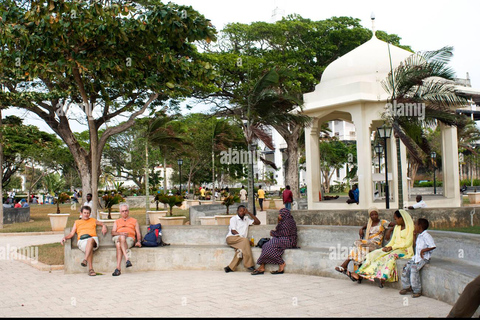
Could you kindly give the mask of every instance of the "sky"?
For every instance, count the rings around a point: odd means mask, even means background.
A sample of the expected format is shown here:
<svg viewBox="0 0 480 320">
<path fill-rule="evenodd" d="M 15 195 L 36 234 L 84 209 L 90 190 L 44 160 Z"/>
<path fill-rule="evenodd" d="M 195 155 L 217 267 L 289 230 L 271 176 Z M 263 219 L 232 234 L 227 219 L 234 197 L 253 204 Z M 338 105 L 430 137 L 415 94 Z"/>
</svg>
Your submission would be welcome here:
<svg viewBox="0 0 480 320">
<path fill-rule="evenodd" d="M 272 15 L 274 9 L 278 7 L 286 15 L 295 13 L 313 20 L 322 20 L 335 16 L 348 16 L 361 19 L 361 23 L 364 27 L 371 28 L 372 24 L 370 18 L 372 11 L 375 16 L 375 29 L 398 35 L 402 38 L 401 43 L 410 46 L 415 51 L 434 50 L 449 45 L 454 47 L 454 56 L 450 64 L 459 78 L 465 78 L 468 71 L 473 89 L 480 89 L 480 41 L 478 41 L 480 26 L 478 15 L 480 11 L 480 0 L 407 0 L 397 1 L 375 0 L 337 0 L 333 1 L 317 0 L 248 0 L 236 1 L 214 0 L 172 0 L 173 3 L 191 6 L 211 21 L 218 31 L 231 22 L 250 23 L 256 21 L 273 22 Z M 41 130 L 52 132 L 45 123 L 33 114 L 20 110 L 11 109 L 3 112 L 4 116 L 12 114 L 24 117 L 26 123 L 37 125 Z M 75 131 L 82 131 L 87 129 L 74 121 L 71 128 Z M 192 112 L 206 110 L 198 105 Z"/>
</svg>

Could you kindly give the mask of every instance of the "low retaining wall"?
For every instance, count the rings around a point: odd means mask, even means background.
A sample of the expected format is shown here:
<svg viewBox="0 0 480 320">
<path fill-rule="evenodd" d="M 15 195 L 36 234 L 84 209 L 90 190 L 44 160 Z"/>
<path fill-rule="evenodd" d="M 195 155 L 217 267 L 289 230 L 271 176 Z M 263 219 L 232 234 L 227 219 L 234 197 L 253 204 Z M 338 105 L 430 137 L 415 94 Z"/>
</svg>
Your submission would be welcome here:
<svg viewBox="0 0 480 320">
<path fill-rule="evenodd" d="M 233 249 L 226 245 L 227 226 L 165 226 L 162 231 L 164 240 L 172 246 L 151 248 L 131 248 L 130 258 L 133 268 L 122 268 L 122 273 L 130 273 L 139 271 L 168 270 L 221 270 L 229 264 L 235 253 Z M 480 241 L 480 235 L 440 231 L 429 231 L 438 246 L 433 253 L 431 263 L 425 266 L 422 272 L 422 290 L 423 295 L 443 301 L 453 305 L 468 283 L 472 281 L 480 272 L 480 256 L 478 252 Z M 298 245 L 302 248 L 286 250 L 283 257 L 286 262 L 286 272 L 311 275 L 326 276 L 351 281 L 343 275 L 335 271 L 334 267 L 340 264 L 345 260 L 349 250 L 358 236 L 359 227 L 345 226 L 298 226 Z M 115 249 L 109 233 L 105 236 L 101 235 L 101 229 L 97 228 L 101 247 L 94 253 L 93 264 L 96 271 L 110 274 L 116 267 Z M 76 247 L 76 236 L 72 240 L 68 240 L 65 246 L 65 273 L 86 273 L 87 269 L 79 266 L 85 255 Z M 248 238 L 254 237 L 256 243 L 260 238 L 269 236 L 269 232 L 275 225 L 254 225 L 249 228 Z M 401 277 L 401 271 L 407 260 L 399 259 L 397 265 L 398 273 Z M 260 255 L 261 249 L 256 247 L 252 249 L 255 262 Z M 401 282 L 387 283 L 386 286 L 400 290 Z M 278 266 L 266 265 L 267 271 L 275 270 Z M 236 271 L 246 271 L 241 263 Z M 142 235 L 146 233 L 146 226 L 141 226 Z M 365 285 L 375 285 L 364 280 Z M 66 229 L 65 234 L 69 233 L 71 229 Z"/>
<path fill-rule="evenodd" d="M 4 206 L 3 211 L 3 224 L 9 224 L 25 222 L 29 222 L 30 220 L 30 207 L 22 208 L 5 208 Z"/>
<path fill-rule="evenodd" d="M 226 215 L 226 206 L 221 204 L 219 201 L 218 204 L 198 205 L 194 206 L 190 206 L 189 209 L 190 225 L 200 225 L 201 223 L 199 217 L 213 216 L 218 215 Z M 243 205 L 247 206 L 247 203 L 235 203 L 229 207 L 229 213 L 233 215 L 236 211 L 239 205 Z"/>
<path fill-rule="evenodd" d="M 128 196 L 127 198 L 126 196 L 126 201 L 130 208 L 146 208 L 146 196 Z M 156 208 L 156 204 L 151 202 L 154 200 L 154 196 L 152 195 L 153 196 L 149 196 L 150 200 L 150 210 L 155 210 L 151 208 Z M 163 208 L 163 204 L 160 204 L 159 207 Z"/>
<path fill-rule="evenodd" d="M 459 208 L 428 208 L 407 210 L 414 220 L 420 218 L 426 218 L 429 222 L 431 228 L 447 228 L 468 227 L 474 225 L 480 225 L 480 210 L 475 211 L 475 208 L 463 207 Z M 359 210 L 293 210 L 292 214 L 296 221 L 297 225 L 333 225 L 356 226 L 362 226 L 367 222 L 368 210 L 357 209 Z M 378 218 L 393 221 L 393 215 L 396 209 L 389 209 L 387 210 L 380 210 Z M 267 210 L 267 224 L 277 224 L 278 210 Z"/>
</svg>

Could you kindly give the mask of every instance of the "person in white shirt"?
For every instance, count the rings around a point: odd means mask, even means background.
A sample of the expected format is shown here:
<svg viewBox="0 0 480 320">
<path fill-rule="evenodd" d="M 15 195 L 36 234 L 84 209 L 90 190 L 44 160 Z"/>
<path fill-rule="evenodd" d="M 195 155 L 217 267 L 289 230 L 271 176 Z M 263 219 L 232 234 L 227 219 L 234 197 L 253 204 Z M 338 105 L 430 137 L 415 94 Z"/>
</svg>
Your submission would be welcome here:
<svg viewBox="0 0 480 320">
<path fill-rule="evenodd" d="M 233 272 L 243 258 L 243 263 L 249 272 L 253 272 L 255 264 L 253 258 L 249 240 L 247 238 L 249 225 L 260 225 L 261 223 L 256 216 L 249 212 L 245 206 L 241 205 L 237 207 L 237 215 L 230 219 L 229 231 L 226 238 L 227 244 L 235 249 L 235 254 L 233 259 L 230 264 L 226 267 L 224 269 L 226 273 Z M 245 217 L 247 213 L 250 217 Z"/>
<path fill-rule="evenodd" d="M 415 246 L 415 254 L 403 269 L 401 280 L 402 284 L 402 289 L 399 293 L 402 295 L 408 294 L 409 292 L 413 293 L 412 297 L 416 298 L 421 296 L 421 282 L 420 271 L 430 260 L 432 252 L 436 247 L 434 241 L 430 234 L 426 231 L 429 227 L 429 223 L 427 219 L 420 218 L 416 222 L 414 232 L 417 236 L 414 242 Z"/>
<path fill-rule="evenodd" d="M 92 211 L 93 206 L 92 195 L 91 193 L 88 193 L 86 197 L 87 202 L 86 200 L 83 205 L 84 206 L 88 206 Z M 82 214 L 80 212 L 80 219 L 82 218 Z M 95 217 L 98 217 L 98 215 L 95 215 Z M 98 213 L 98 208 L 97 211 Z"/>
<path fill-rule="evenodd" d="M 425 208 L 427 207 L 426 203 L 422 200 L 422 196 L 421 195 L 417 195 L 416 198 L 417 203 L 412 206 L 409 206 L 408 209 L 412 209 L 410 210 L 421 208 Z"/>
<path fill-rule="evenodd" d="M 242 202 L 246 202 L 247 200 L 247 192 L 244 188 L 244 187 L 243 185 L 239 193 L 240 195 L 240 201 Z"/>
</svg>

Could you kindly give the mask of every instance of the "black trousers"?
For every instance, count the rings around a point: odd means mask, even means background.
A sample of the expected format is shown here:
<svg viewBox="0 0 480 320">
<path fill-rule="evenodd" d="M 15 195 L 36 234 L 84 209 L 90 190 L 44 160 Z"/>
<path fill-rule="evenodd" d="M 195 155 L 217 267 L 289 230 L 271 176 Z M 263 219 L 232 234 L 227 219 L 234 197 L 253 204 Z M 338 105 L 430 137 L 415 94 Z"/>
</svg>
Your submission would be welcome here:
<svg viewBox="0 0 480 320">
<path fill-rule="evenodd" d="M 262 212 L 263 210 L 263 204 L 264 198 L 260 198 L 258 199 L 261 210 Z"/>
<path fill-rule="evenodd" d="M 455 304 L 452 308 L 447 317 L 448 318 L 471 318 L 480 305 L 480 275 L 472 281 L 467 285 Z"/>
</svg>

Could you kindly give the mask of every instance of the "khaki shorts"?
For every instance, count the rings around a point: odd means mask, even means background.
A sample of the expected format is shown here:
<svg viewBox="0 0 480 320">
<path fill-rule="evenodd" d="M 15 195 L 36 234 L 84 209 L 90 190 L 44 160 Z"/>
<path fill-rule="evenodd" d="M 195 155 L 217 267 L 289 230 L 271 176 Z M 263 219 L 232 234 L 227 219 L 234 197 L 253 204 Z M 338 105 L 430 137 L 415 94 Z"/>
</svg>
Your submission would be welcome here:
<svg viewBox="0 0 480 320">
<path fill-rule="evenodd" d="M 133 247 L 134 243 L 134 239 L 130 237 L 128 237 L 126 238 L 127 248 L 129 248 Z M 118 239 L 122 236 L 114 236 L 112 239 L 112 240 L 115 244 L 120 240 Z"/>
<path fill-rule="evenodd" d="M 79 240 L 78 239 L 77 245 L 79 249 L 83 252 L 85 252 L 87 244 L 87 243 L 90 238 L 87 239 Z M 98 249 L 99 247 L 99 241 L 98 237 L 90 237 L 93 238 L 97 245 L 93 249 L 94 251 Z"/>
</svg>

